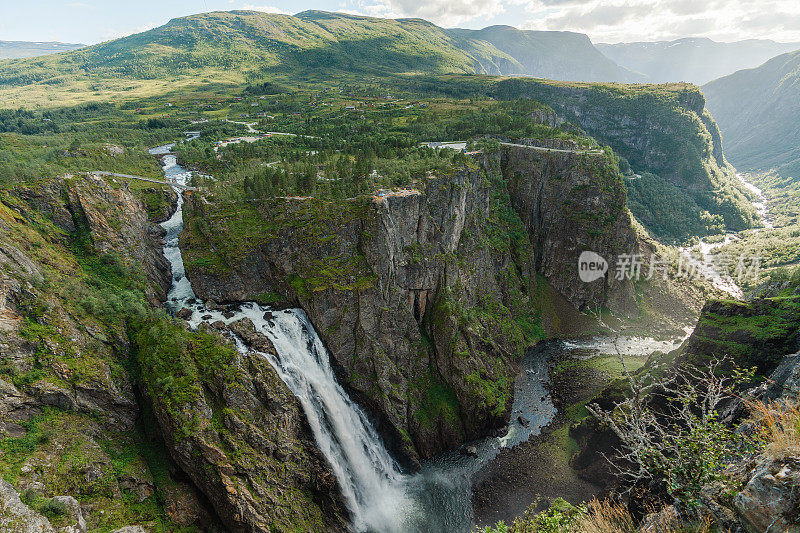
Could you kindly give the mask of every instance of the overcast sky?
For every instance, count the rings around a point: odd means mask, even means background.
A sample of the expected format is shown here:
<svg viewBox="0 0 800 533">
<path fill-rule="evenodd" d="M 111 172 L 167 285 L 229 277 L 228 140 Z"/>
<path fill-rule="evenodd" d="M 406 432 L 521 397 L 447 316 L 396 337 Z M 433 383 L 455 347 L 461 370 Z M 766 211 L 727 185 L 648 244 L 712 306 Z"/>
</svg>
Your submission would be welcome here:
<svg viewBox="0 0 800 533">
<path fill-rule="evenodd" d="M 494 24 L 507 24 L 526 29 L 569 30 L 588 34 L 594 42 L 649 41 L 700 35 L 724 42 L 749 38 L 769 38 L 780 41 L 800 41 L 800 0 L 437 0 L 140 0 L 134 1 L 100 0 L 0 0 L 0 40 L 57 41 L 91 44 L 146 30 L 164 24 L 171 18 L 213 10 L 254 9 L 271 12 L 294 13 L 309 9 L 347 12 L 386 17 L 421 17 L 446 27 L 480 28 Z"/>
</svg>

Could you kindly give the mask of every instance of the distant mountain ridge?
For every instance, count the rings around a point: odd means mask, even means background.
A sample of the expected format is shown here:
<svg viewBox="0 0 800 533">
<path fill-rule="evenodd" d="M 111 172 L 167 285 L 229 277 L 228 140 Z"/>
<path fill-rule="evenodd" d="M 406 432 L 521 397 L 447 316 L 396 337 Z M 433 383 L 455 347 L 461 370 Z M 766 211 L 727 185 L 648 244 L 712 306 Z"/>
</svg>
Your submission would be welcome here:
<svg viewBox="0 0 800 533">
<path fill-rule="evenodd" d="M 684 81 L 700 85 L 743 69 L 756 67 L 775 56 L 800 49 L 800 43 L 781 43 L 769 40 L 761 40 L 753 39 L 727 43 L 714 41 L 707 38 L 684 38 L 672 41 L 640 42 L 613 44 L 596 44 L 597 49 L 621 66 L 646 76 L 653 82 L 659 83 Z"/>
<path fill-rule="evenodd" d="M 595 47 L 587 35 L 573 32 L 521 30 L 511 26 L 495 25 L 479 30 L 453 29 L 447 31 L 453 34 L 478 41 L 486 41 L 499 50 L 508 54 L 516 60 L 516 64 L 508 66 L 504 75 L 517 75 L 532 76 L 565 81 L 612 81 L 633 83 L 645 81 L 645 77 L 620 66 Z"/>
<path fill-rule="evenodd" d="M 73 50 L 85 47 L 85 45 L 81 44 L 54 42 L 38 42 L 16 41 L 0 41 L 0 59 L 23 58 L 46 55 Z"/>
<path fill-rule="evenodd" d="M 740 71 L 707 84 L 702 87 L 707 99 L 707 107 L 713 114 L 723 134 L 726 154 L 731 162 L 742 170 L 756 170 L 776 169 L 784 176 L 800 177 L 800 83 L 800 51 L 775 57 L 757 68 Z"/>
<path fill-rule="evenodd" d="M 306 73 L 330 71 L 376 73 L 471 73 L 501 75 L 521 75 L 580 81 L 640 81 L 641 77 L 619 66 L 602 55 L 585 35 L 562 32 L 536 32 L 496 26 L 480 30 L 447 30 L 422 19 L 386 19 L 319 11 L 306 11 L 293 16 L 250 11 L 232 11 L 195 15 L 174 19 L 163 26 L 149 31 L 55 56 L 0 63 L 0 86 L 17 86 L 43 82 L 52 83 L 95 76 L 105 78 L 157 79 L 167 76 L 204 74 L 216 72 L 250 81 L 272 73 Z"/>
</svg>

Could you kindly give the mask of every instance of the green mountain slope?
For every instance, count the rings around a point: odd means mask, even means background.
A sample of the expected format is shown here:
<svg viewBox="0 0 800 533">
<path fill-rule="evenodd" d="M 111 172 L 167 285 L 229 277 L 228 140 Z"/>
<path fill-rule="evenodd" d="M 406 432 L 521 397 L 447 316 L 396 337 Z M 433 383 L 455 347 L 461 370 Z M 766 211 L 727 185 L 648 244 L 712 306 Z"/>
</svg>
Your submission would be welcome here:
<svg viewBox="0 0 800 533">
<path fill-rule="evenodd" d="M 86 45 L 55 42 L 37 42 L 15 41 L 0 41 L 0 59 L 33 57 L 63 52 L 78 49 Z"/>
<path fill-rule="evenodd" d="M 446 30 L 421 19 L 383 19 L 317 11 L 308 11 L 292 16 L 245 11 L 211 13 L 175 19 L 163 26 L 146 32 L 56 56 L 0 62 L 0 87 L 17 87 L 35 83 L 56 87 L 87 80 L 160 80 L 182 76 L 203 77 L 235 83 L 248 82 L 279 74 L 317 74 L 322 72 L 403 73 L 464 73 L 511 74 L 627 81 L 631 75 L 600 54 L 585 37 L 555 32 L 518 32 L 496 27 L 475 33 L 463 30 Z M 513 45 L 516 34 L 525 38 Z"/>
<path fill-rule="evenodd" d="M 800 49 L 800 43 L 781 43 L 769 40 L 752 39 L 728 43 L 718 42 L 705 38 L 685 38 L 672 41 L 622 43 L 616 44 L 598 44 L 597 49 L 621 66 L 646 75 L 651 82 L 686 82 L 702 84 L 745 68 L 753 68 L 778 55 Z"/>
<path fill-rule="evenodd" d="M 800 51 L 776 57 L 756 69 L 744 70 L 712 82 L 702 87 L 708 101 L 708 106 L 717 120 L 723 134 L 726 152 L 732 163 L 741 169 L 776 169 L 783 175 L 800 175 L 800 88 Z"/>
<path fill-rule="evenodd" d="M 587 35 L 573 32 L 520 30 L 510 26 L 497 25 L 478 30 L 453 29 L 451 33 L 476 41 L 484 41 L 513 57 L 518 64 L 508 66 L 503 73 L 514 75 L 529 75 L 559 80 L 637 82 L 645 81 L 645 77 L 621 67 L 593 46 Z"/>
<path fill-rule="evenodd" d="M 499 81 L 490 92 L 499 99 L 531 98 L 548 104 L 564 118 L 578 125 L 601 142 L 609 144 L 615 152 L 625 158 L 636 173 L 650 173 L 657 176 L 633 176 L 628 185 L 636 204 L 647 209 L 633 209 L 635 215 L 661 236 L 678 239 L 706 232 L 713 233 L 721 221 L 727 229 L 742 230 L 757 224 L 757 216 L 743 192 L 733 169 L 723 155 L 720 135 L 714 120 L 705 108 L 705 100 L 699 88 L 688 84 L 642 85 L 572 83 L 519 79 Z M 676 217 L 686 218 L 684 227 L 666 227 L 663 222 Z"/>
</svg>

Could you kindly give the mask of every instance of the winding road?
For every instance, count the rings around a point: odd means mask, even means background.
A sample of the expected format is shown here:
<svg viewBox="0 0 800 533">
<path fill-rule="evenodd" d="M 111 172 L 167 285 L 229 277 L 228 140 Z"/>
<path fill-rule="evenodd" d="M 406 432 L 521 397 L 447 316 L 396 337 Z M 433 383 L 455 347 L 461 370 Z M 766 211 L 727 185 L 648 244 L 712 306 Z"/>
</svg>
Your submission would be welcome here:
<svg viewBox="0 0 800 533">
<path fill-rule="evenodd" d="M 525 148 L 537 151 L 547 152 L 566 153 L 581 155 L 600 155 L 604 153 L 602 150 L 579 150 L 559 149 L 513 143 L 501 142 L 500 145 L 514 147 Z"/>
</svg>

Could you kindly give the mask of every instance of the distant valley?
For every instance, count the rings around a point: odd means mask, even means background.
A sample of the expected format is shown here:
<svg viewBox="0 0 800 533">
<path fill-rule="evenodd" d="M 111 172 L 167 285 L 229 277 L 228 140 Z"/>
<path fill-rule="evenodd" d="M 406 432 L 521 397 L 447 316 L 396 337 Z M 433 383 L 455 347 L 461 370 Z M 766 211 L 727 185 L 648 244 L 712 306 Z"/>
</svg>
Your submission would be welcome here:
<svg viewBox="0 0 800 533">
<path fill-rule="evenodd" d="M 597 48 L 609 58 L 625 68 L 643 74 L 650 82 L 659 83 L 683 81 L 700 85 L 743 69 L 753 68 L 778 55 L 800 49 L 800 43 L 781 43 L 773 41 L 753 39 L 727 43 L 714 41 L 706 38 L 685 38 L 672 41 L 642 42 L 611 44 L 596 44 Z"/>
<path fill-rule="evenodd" d="M 744 70 L 704 85 L 703 90 L 708 100 L 708 106 L 718 123 L 725 139 L 726 153 L 733 163 L 743 169 L 777 169 L 780 173 L 796 176 L 800 175 L 800 131 L 797 126 L 800 115 L 800 51 L 776 57 L 756 69 Z"/>
<path fill-rule="evenodd" d="M 8 59 L 34 57 L 46 55 L 83 48 L 86 45 L 55 42 L 37 42 L 15 41 L 0 41 L 0 59 Z"/>
</svg>

